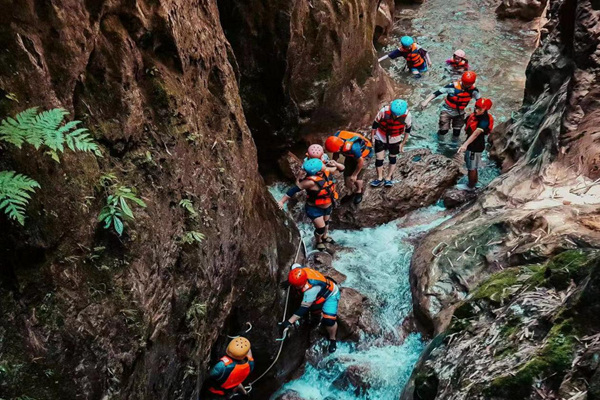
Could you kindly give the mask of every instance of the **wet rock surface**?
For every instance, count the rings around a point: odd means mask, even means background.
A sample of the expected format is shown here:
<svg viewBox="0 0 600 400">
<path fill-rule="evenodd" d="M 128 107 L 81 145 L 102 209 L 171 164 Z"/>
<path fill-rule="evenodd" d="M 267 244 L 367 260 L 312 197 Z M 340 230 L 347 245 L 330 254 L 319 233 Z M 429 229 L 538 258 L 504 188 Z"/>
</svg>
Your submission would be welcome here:
<svg viewBox="0 0 600 400">
<path fill-rule="evenodd" d="M 442 197 L 444 206 L 448 209 L 456 208 L 474 200 L 478 196 L 477 191 L 460 190 L 460 189 L 451 188 L 444 192 Z"/>
<path fill-rule="evenodd" d="M 496 10 L 496 14 L 501 18 L 518 18 L 526 21 L 530 21 L 541 16 L 545 10 L 548 0 L 503 0 Z"/>
<path fill-rule="evenodd" d="M 373 373 L 368 365 L 358 365 L 351 365 L 342 372 L 337 379 L 333 381 L 332 385 L 337 388 L 344 391 L 351 389 L 356 396 L 363 396 L 371 386 L 368 380 Z"/>
</svg>

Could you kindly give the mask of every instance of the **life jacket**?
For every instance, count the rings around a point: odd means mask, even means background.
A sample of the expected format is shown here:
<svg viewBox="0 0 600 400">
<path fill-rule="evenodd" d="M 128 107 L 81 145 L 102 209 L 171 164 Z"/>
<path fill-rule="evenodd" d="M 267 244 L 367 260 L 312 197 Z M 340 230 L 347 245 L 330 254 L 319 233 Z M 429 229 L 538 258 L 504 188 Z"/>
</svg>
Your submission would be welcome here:
<svg viewBox="0 0 600 400">
<path fill-rule="evenodd" d="M 475 113 L 471 114 L 467 120 L 466 125 L 466 130 L 470 136 L 477 128 L 478 126 L 478 121 L 477 116 Z M 488 113 L 487 114 L 487 115 L 489 119 L 489 123 L 488 132 L 492 131 L 494 127 L 494 119 L 492 115 Z"/>
<path fill-rule="evenodd" d="M 473 92 L 478 89 L 473 86 L 467 89 L 462 87 L 462 84 L 459 82 L 454 82 L 454 93 L 449 93 L 446 98 L 446 104 L 450 107 L 455 109 L 462 110 L 466 108 L 466 107 L 473 97 Z"/>
<path fill-rule="evenodd" d="M 461 60 L 463 61 L 457 62 L 453 59 L 455 58 L 451 58 L 448 60 L 448 64 L 455 69 L 464 68 L 468 67 L 468 61 L 464 59 Z"/>
<path fill-rule="evenodd" d="M 425 61 L 418 48 L 416 43 L 414 43 L 409 50 L 401 49 L 401 55 L 406 58 L 408 68 L 418 68 L 422 66 L 425 62 Z"/>
<path fill-rule="evenodd" d="M 311 176 L 304 178 L 311 180 L 317 184 L 319 188 L 318 190 L 307 190 L 307 201 L 309 204 L 313 204 L 317 206 L 327 206 L 332 204 L 333 200 L 338 199 L 338 194 L 335 188 L 335 183 L 333 179 L 330 175 L 330 171 L 326 170 L 315 176 Z"/>
<path fill-rule="evenodd" d="M 320 304 L 324 303 L 329 296 L 334 292 L 335 288 L 335 282 L 317 271 L 309 268 L 302 268 L 306 273 L 308 278 L 307 283 L 303 286 L 301 290 L 303 293 L 307 291 L 316 286 L 322 288 L 318 294 L 314 304 Z"/>
<path fill-rule="evenodd" d="M 389 107 L 384 113 L 384 115 L 378 123 L 381 130 L 385 133 L 387 137 L 396 137 L 402 135 L 405 131 L 406 126 L 405 122 L 407 115 L 407 113 L 395 119 Z"/>
<path fill-rule="evenodd" d="M 361 158 L 368 157 L 372 150 L 372 142 L 362 135 L 357 133 L 346 131 L 339 131 L 334 135 L 344 140 L 344 145 L 342 146 L 341 153 L 346 157 L 353 157 L 352 150 L 353 145 L 356 141 L 360 139 L 363 141 Z"/>
<path fill-rule="evenodd" d="M 209 390 L 210 392 L 221 395 L 225 395 L 227 391 L 236 387 L 243 382 L 248 377 L 251 372 L 251 369 L 249 361 L 254 361 L 249 356 L 246 363 L 235 363 L 235 361 L 227 356 L 223 356 L 220 360 L 227 367 L 234 364 L 233 369 L 229 373 L 228 377 L 224 382 L 220 384 L 220 388 L 210 387 Z"/>
</svg>

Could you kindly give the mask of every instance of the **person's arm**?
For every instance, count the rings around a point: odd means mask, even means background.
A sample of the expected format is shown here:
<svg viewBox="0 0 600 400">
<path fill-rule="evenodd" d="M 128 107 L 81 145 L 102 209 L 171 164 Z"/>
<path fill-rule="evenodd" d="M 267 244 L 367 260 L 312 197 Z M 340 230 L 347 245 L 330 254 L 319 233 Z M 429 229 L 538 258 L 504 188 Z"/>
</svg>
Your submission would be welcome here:
<svg viewBox="0 0 600 400">
<path fill-rule="evenodd" d="M 224 374 L 226 370 L 226 368 L 223 362 L 219 361 L 210 371 L 209 374 L 210 378 L 211 378 L 218 382 L 224 377 Z"/>
<path fill-rule="evenodd" d="M 412 129 L 412 115 L 409 110 L 406 116 L 405 121 L 405 130 L 403 134 L 403 140 L 400 146 L 400 151 L 402 152 L 404 151 L 404 147 L 410 135 L 410 133 Z"/>
<path fill-rule="evenodd" d="M 312 187 L 312 182 L 308 181 L 300 181 L 302 182 L 297 182 L 296 185 L 289 189 L 283 197 L 278 203 L 279 206 L 282 210 L 284 206 L 293 196 L 299 192 L 304 189 L 310 188 L 311 185 Z"/>
<path fill-rule="evenodd" d="M 467 147 L 482 133 L 483 133 L 483 129 L 481 128 L 477 128 L 467 139 L 463 144 L 458 150 L 459 153 L 466 151 Z"/>
<path fill-rule="evenodd" d="M 327 164 L 327 169 L 331 172 L 343 171 L 345 168 L 346 167 L 342 164 L 334 160 L 330 160 Z"/>
<path fill-rule="evenodd" d="M 443 93 L 441 90 L 438 90 L 428 96 L 421 104 L 421 108 L 424 109 L 428 106 L 433 99 L 437 97 Z"/>
<path fill-rule="evenodd" d="M 333 153 L 332 155 L 332 159 L 335 161 L 337 161 L 339 159 L 340 155 L 340 153 Z"/>
<path fill-rule="evenodd" d="M 396 49 L 394 50 L 388 54 L 388 57 L 392 60 L 402 56 L 402 51 L 400 49 Z"/>
</svg>

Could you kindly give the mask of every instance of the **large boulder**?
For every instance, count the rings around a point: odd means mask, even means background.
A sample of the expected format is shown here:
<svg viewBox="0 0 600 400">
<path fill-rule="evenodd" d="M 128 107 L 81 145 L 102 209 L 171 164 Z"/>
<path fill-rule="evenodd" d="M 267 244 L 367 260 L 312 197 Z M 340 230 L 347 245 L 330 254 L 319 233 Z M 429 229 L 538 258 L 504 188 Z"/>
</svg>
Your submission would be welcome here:
<svg viewBox="0 0 600 400">
<path fill-rule="evenodd" d="M 371 386 L 369 379 L 372 374 L 371 367 L 367 364 L 353 364 L 349 366 L 333 381 L 332 385 L 336 388 L 342 391 L 347 391 L 352 390 L 356 396 L 363 396 Z"/>
<path fill-rule="evenodd" d="M 352 288 L 341 288 L 341 296 L 338 309 L 338 332 L 337 334 L 338 340 L 344 340 L 359 341 L 361 333 L 370 334 L 376 334 L 379 330 L 377 323 L 372 314 L 372 305 L 366 296 Z"/>
<path fill-rule="evenodd" d="M 518 18 L 526 21 L 530 21 L 541 16 L 547 6 L 548 0 L 503 0 L 496 10 L 496 14 L 501 18 Z"/>
<path fill-rule="evenodd" d="M 412 210 L 433 204 L 438 200 L 446 189 L 455 184 L 460 175 L 460 165 L 454 160 L 438 154 L 433 154 L 427 149 L 418 149 L 408 151 L 399 155 L 397 165 L 397 170 L 394 177 L 396 182 L 392 188 L 373 188 L 367 183 L 376 178 L 376 173 L 373 160 L 365 173 L 364 177 L 366 188 L 362 202 L 357 206 L 343 196 L 348 195 L 341 178 L 339 179 L 338 188 L 342 199 L 340 207 L 334 211 L 333 219 L 337 226 L 348 228 L 370 227 L 386 223 L 403 216 Z M 384 168 L 388 169 L 387 162 Z"/>
</svg>

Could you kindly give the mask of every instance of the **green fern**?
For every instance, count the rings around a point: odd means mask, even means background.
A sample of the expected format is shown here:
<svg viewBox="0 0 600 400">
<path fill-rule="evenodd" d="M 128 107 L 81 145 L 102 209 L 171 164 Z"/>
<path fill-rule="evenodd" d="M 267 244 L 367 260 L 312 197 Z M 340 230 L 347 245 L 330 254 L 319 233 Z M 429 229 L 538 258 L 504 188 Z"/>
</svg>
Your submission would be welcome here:
<svg viewBox="0 0 600 400">
<path fill-rule="evenodd" d="M 189 244 L 200 243 L 205 239 L 205 235 L 199 232 L 195 231 L 189 231 L 184 234 L 181 239 L 181 242 L 185 244 Z"/>
<path fill-rule="evenodd" d="M 109 195 L 107 198 L 106 204 L 101 211 L 98 217 L 98 221 L 103 222 L 105 230 L 113 227 L 119 236 L 121 236 L 124 230 L 124 220 L 134 220 L 134 215 L 128 202 L 131 201 L 144 209 L 146 206 L 145 202 L 136 196 L 132 188 L 122 186 L 117 188 L 114 194 Z"/>
<path fill-rule="evenodd" d="M 3 210 L 6 215 L 11 219 L 15 220 L 23 226 L 25 221 L 25 208 L 31 197 L 30 193 L 34 192 L 36 188 L 41 187 L 36 181 L 24 175 L 11 171 L 0 171 L 0 211 Z"/>
<path fill-rule="evenodd" d="M 197 212 L 194 207 L 192 201 L 188 199 L 184 199 L 179 202 L 179 206 L 183 208 L 193 217 L 197 216 Z"/>
<path fill-rule="evenodd" d="M 63 121 L 68 112 L 60 107 L 38 113 L 38 108 L 30 108 L 16 115 L 15 119 L 8 117 L 0 123 L 0 140 L 7 142 L 21 148 L 24 143 L 30 144 L 37 149 L 44 145 L 50 149 L 49 153 L 53 159 L 58 160 L 58 153 L 65 152 L 65 145 L 73 151 L 93 152 L 98 158 L 102 156 L 99 148 L 85 128 L 77 128 L 81 121 L 71 121 L 63 125 Z"/>
</svg>

